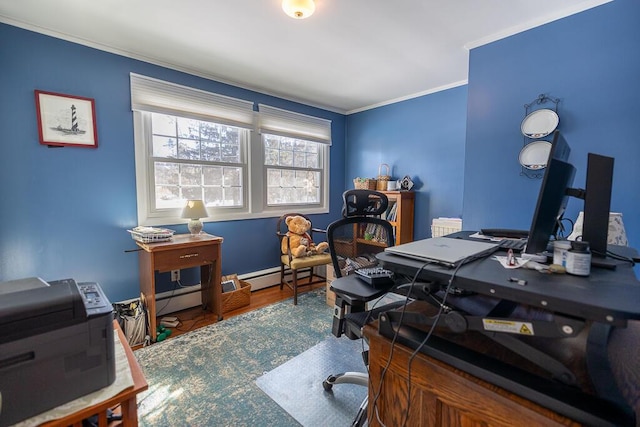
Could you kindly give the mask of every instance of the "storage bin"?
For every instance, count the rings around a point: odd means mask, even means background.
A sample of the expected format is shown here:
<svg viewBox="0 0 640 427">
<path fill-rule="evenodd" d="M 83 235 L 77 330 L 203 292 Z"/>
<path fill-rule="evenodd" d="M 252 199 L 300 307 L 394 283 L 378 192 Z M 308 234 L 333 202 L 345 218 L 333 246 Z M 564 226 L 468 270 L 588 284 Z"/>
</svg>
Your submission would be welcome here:
<svg viewBox="0 0 640 427">
<path fill-rule="evenodd" d="M 377 180 L 372 178 L 357 178 L 353 179 L 355 189 L 361 189 L 376 190 L 376 188 Z"/>
<path fill-rule="evenodd" d="M 222 312 L 223 314 L 237 309 L 246 306 L 250 304 L 251 290 L 251 284 L 243 280 L 238 279 L 239 289 L 232 291 L 221 293 L 221 300 Z"/>
</svg>

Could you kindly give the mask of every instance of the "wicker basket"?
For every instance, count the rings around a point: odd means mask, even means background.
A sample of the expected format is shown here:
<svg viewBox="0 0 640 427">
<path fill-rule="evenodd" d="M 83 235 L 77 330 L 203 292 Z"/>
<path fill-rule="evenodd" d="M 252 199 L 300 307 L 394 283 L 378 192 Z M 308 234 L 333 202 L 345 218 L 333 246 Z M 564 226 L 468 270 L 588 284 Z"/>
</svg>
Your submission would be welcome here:
<svg viewBox="0 0 640 427">
<path fill-rule="evenodd" d="M 380 164 L 378 174 L 377 181 L 377 185 L 376 189 L 379 191 L 387 191 L 387 185 L 391 178 L 390 173 L 390 168 L 388 164 Z"/>
<path fill-rule="evenodd" d="M 375 190 L 376 188 L 376 179 L 370 178 L 356 178 L 353 180 L 355 189 L 362 189 Z"/>
<path fill-rule="evenodd" d="M 223 314 L 237 309 L 246 306 L 250 304 L 251 288 L 251 284 L 245 281 L 238 279 L 239 289 L 229 292 L 225 292 L 221 294 L 221 300 L 222 312 Z"/>
</svg>

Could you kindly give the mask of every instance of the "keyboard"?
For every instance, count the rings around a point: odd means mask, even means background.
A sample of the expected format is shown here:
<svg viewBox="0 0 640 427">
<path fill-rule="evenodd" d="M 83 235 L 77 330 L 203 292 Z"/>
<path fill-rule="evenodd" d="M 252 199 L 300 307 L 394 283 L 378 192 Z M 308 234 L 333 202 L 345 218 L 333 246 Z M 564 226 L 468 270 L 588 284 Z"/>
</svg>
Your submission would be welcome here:
<svg viewBox="0 0 640 427">
<path fill-rule="evenodd" d="M 485 228 L 480 230 L 480 233 L 486 236 L 493 237 L 502 238 L 517 239 L 528 238 L 529 231 L 525 230 L 509 229 Z"/>
<path fill-rule="evenodd" d="M 510 249 L 515 252 L 522 252 L 525 248 L 527 243 L 527 239 L 504 239 L 499 242 L 499 250 L 507 251 Z"/>
<path fill-rule="evenodd" d="M 361 279 L 373 287 L 379 287 L 392 285 L 394 282 L 393 277 L 394 273 L 381 267 L 370 267 L 366 268 L 355 269 L 355 274 Z"/>
</svg>

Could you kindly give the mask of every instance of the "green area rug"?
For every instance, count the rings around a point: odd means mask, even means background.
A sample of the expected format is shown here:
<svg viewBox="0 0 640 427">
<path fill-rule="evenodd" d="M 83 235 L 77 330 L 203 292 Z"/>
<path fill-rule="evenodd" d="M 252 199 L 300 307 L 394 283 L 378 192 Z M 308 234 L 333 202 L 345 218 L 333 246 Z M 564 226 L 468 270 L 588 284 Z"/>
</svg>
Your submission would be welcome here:
<svg viewBox="0 0 640 427">
<path fill-rule="evenodd" d="M 255 383 L 257 378 L 290 360 L 331 336 L 332 307 L 326 305 L 324 288 L 301 294 L 298 298 L 298 305 L 294 306 L 291 299 L 228 319 L 163 342 L 157 343 L 134 352 L 149 384 L 149 389 L 138 396 L 138 413 L 140 426 L 299 426 L 298 422 L 261 390 Z"/>
</svg>

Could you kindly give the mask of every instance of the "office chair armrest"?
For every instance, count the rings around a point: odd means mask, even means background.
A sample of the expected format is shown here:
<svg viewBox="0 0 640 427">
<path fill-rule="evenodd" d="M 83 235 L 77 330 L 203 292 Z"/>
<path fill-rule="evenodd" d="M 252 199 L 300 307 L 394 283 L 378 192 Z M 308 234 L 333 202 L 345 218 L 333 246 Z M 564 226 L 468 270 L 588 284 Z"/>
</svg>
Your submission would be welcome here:
<svg viewBox="0 0 640 427">
<path fill-rule="evenodd" d="M 322 233 L 327 234 L 327 230 L 325 229 L 311 228 L 311 231 L 314 232 Z"/>
</svg>

